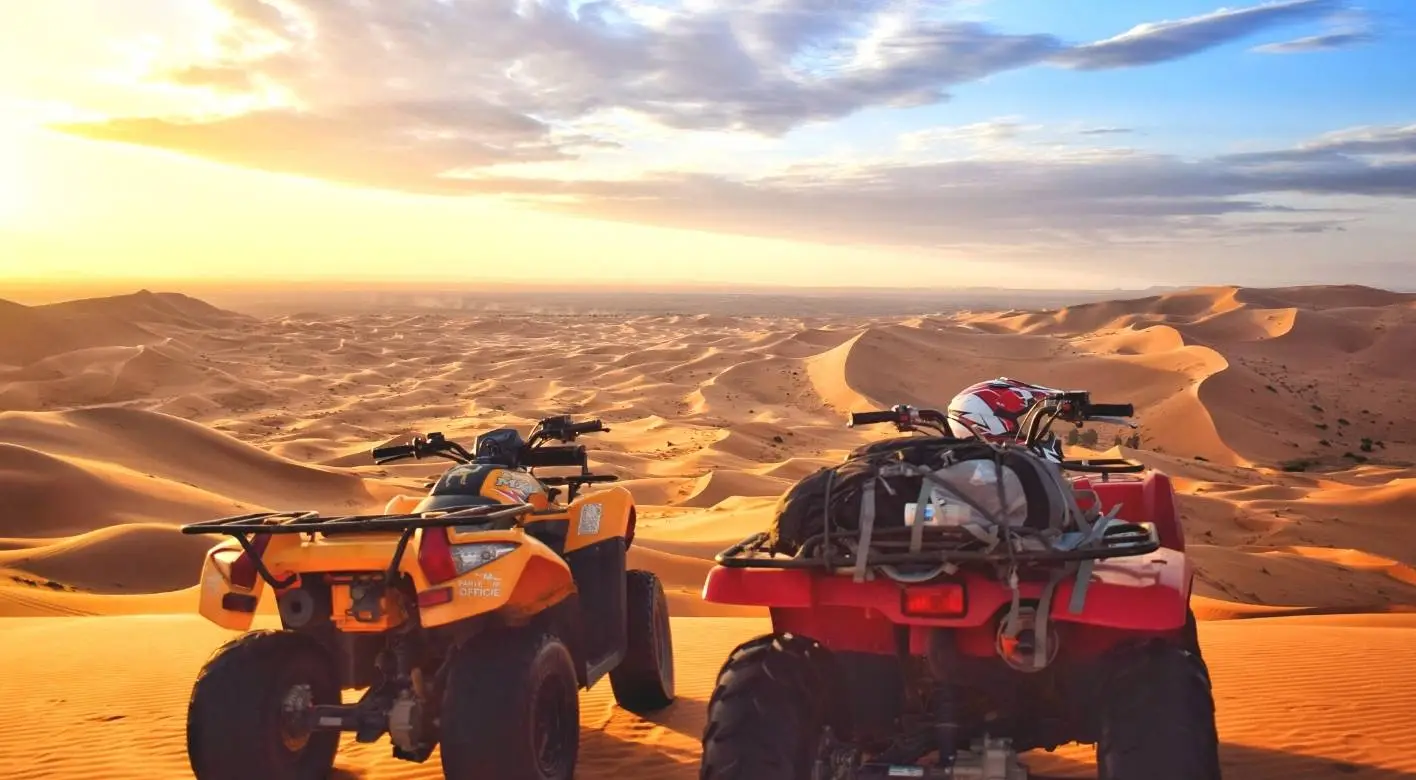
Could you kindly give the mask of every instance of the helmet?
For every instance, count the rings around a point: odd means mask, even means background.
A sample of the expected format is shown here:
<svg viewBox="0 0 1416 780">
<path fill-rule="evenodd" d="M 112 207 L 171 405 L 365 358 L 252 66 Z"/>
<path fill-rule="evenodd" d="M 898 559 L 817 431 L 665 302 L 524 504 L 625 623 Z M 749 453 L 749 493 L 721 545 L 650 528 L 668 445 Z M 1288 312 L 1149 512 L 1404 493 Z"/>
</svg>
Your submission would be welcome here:
<svg viewBox="0 0 1416 780">
<path fill-rule="evenodd" d="M 953 398 L 948 405 L 949 425 L 955 436 L 962 438 L 976 437 L 993 442 L 1016 440 L 1020 421 L 1034 404 L 1059 391 L 1052 388 L 1027 383 L 1005 377 L 981 382 L 964 389 Z M 1061 444 L 1054 436 L 1042 444 L 1042 455 L 1055 462 L 1061 462 Z M 967 425 L 956 418 L 962 417 L 973 425 Z"/>
</svg>

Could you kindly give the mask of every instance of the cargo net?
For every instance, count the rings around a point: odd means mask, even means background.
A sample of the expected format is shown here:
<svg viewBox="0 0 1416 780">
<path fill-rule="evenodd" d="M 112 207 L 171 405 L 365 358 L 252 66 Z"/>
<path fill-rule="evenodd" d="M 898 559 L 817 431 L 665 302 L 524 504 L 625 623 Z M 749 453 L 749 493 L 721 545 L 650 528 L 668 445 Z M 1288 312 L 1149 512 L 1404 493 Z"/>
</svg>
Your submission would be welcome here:
<svg viewBox="0 0 1416 780">
<path fill-rule="evenodd" d="M 1020 578 L 1047 578 L 1035 613 L 1045 622 L 1056 586 L 1071 575 L 1076 577 L 1069 609 L 1080 613 L 1096 559 L 1141 554 L 1159 547 L 1152 529 L 1118 520 L 1119 504 L 1103 515 L 1096 492 L 1077 489 L 1057 465 L 1016 444 L 970 440 L 918 437 L 873 445 L 844 462 L 812 474 L 790 489 L 779 502 L 771 529 L 719 557 L 727 566 L 735 556 L 775 559 L 785 566 L 815 566 L 851 574 L 857 583 L 876 578 L 877 572 L 901 582 L 921 582 L 956 573 L 961 566 L 988 568 L 1012 589 L 1013 598 L 1003 633 L 1011 638 L 1021 629 Z M 1045 623 L 1033 633 L 1044 638 Z"/>
</svg>

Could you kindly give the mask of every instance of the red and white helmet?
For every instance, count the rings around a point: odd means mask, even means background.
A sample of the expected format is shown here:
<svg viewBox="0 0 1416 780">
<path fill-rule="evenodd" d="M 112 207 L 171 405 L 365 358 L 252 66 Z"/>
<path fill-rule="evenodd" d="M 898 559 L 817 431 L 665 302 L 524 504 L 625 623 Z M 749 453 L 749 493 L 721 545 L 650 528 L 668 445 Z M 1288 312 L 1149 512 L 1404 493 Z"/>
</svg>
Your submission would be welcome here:
<svg viewBox="0 0 1416 780">
<path fill-rule="evenodd" d="M 953 398 L 948 405 L 949 425 L 955 436 L 962 438 L 978 437 L 995 442 L 1015 439 L 1019 431 L 1020 420 L 1034 404 L 1059 391 L 1053 388 L 1023 382 L 1005 377 L 981 382 L 964 389 Z M 1060 452 L 1052 453 L 1053 446 L 1044 447 L 1045 454 L 1060 460 Z M 955 417 L 961 417 L 971 423 L 972 427 L 961 422 Z"/>
</svg>

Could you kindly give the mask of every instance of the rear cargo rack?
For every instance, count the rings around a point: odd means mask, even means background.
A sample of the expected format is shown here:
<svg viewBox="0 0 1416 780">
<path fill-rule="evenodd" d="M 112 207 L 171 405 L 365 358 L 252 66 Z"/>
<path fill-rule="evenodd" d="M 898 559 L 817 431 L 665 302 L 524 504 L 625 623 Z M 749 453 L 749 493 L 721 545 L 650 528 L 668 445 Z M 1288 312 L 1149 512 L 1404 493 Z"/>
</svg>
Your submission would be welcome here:
<svg viewBox="0 0 1416 780">
<path fill-rule="evenodd" d="M 278 534 L 317 534 L 375 532 L 401 532 L 393 557 L 383 577 L 386 583 L 394 580 L 408 543 L 416 530 L 424 528 L 440 528 L 468 525 L 485 525 L 492 528 L 513 526 L 517 518 L 534 510 L 529 503 L 507 505 L 489 505 L 475 506 L 444 513 L 354 515 L 325 517 L 314 511 L 265 512 L 231 516 L 181 526 L 182 534 L 224 534 L 235 539 L 250 559 L 260 577 L 276 590 L 287 587 L 297 581 L 294 575 L 279 580 L 270 572 L 249 537 Z"/>
<path fill-rule="evenodd" d="M 337 516 L 321 516 L 316 511 L 296 511 L 268 512 L 231 516 L 188 524 L 181 527 L 182 534 L 224 534 L 236 536 L 247 534 L 287 534 L 371 531 L 404 531 L 409 529 L 442 527 L 509 520 L 532 511 L 533 506 L 524 504 L 477 506 L 446 513 L 410 514 L 380 514 Z"/>
<path fill-rule="evenodd" d="M 1142 555 L 1156 551 L 1161 545 L 1153 526 L 1122 522 L 1112 522 L 1097 545 L 1073 549 L 1015 550 L 1011 552 L 1005 548 L 984 550 L 980 542 L 960 529 L 927 528 L 919 552 L 909 552 L 911 528 L 876 529 L 867 554 L 867 565 L 883 565 L 956 563 L 961 564 L 999 564 L 1014 562 L 1024 565 L 1040 565 Z M 713 561 L 727 568 L 832 569 L 852 567 L 857 564 L 856 553 L 837 544 L 830 547 L 824 544 L 826 534 L 817 534 L 807 539 L 795 555 L 787 556 L 773 553 L 768 546 L 768 533 L 762 532 L 747 538 L 716 555 Z"/>
</svg>

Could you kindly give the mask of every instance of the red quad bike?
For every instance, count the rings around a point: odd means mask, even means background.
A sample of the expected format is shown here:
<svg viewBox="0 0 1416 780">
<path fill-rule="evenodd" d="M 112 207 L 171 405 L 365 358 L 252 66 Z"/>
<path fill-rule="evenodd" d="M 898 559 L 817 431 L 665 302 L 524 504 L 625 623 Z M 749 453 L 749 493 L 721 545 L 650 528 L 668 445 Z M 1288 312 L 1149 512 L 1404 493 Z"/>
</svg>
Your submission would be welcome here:
<svg viewBox="0 0 1416 780">
<path fill-rule="evenodd" d="M 769 606 L 774 631 L 739 645 L 721 668 L 710 702 L 700 772 L 701 780 L 846 780 L 899 777 L 1022 780 L 1029 775 L 1018 754 L 1074 742 L 1096 745 L 1100 780 L 1218 780 L 1221 776 L 1209 673 L 1201 656 L 1189 601 L 1193 575 L 1169 478 L 1126 459 L 1051 462 L 1039 454 L 1054 441 L 1052 423 L 1128 422 L 1130 404 L 1092 404 L 1087 393 L 1067 390 L 1038 402 L 1022 420 L 1017 440 L 1001 444 L 950 435 L 944 413 L 905 406 L 851 415 L 850 425 L 893 423 L 902 433 L 932 429 L 940 435 L 898 437 L 860 447 L 841 463 L 808 476 L 782 496 L 772 528 L 719 553 L 702 590 L 706 602 Z"/>
</svg>

